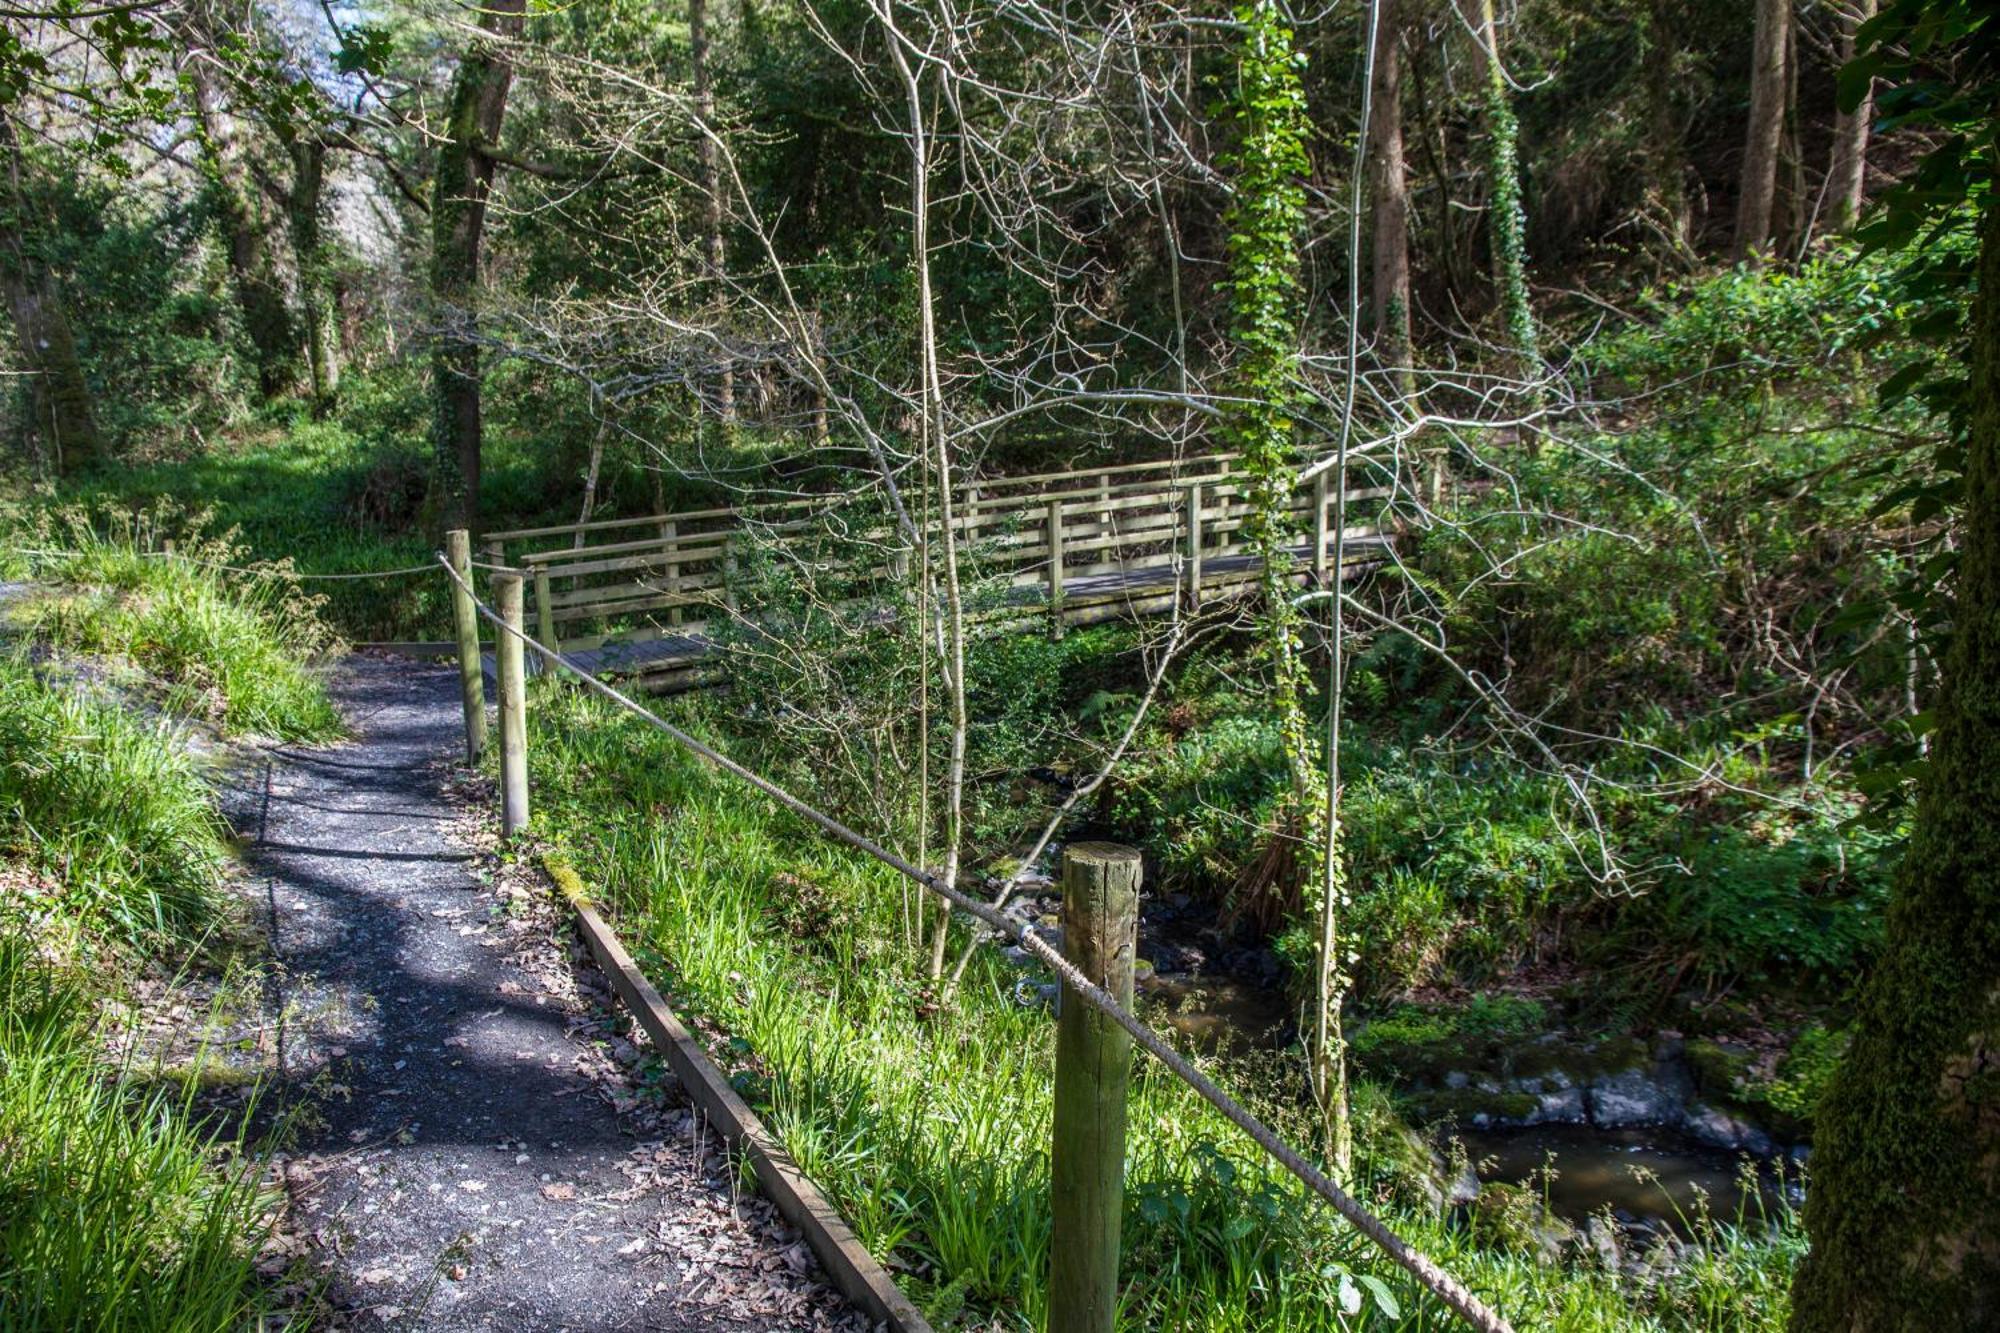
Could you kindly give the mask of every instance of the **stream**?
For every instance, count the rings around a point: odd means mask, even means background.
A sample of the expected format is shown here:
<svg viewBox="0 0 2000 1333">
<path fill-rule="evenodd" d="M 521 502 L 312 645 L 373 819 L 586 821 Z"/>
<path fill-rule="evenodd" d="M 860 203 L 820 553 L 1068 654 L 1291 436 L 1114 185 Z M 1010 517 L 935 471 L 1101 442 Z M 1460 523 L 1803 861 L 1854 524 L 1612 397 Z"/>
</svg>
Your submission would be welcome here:
<svg viewBox="0 0 2000 1333">
<path fill-rule="evenodd" d="M 1783 1208 L 1783 1185 L 1773 1168 L 1688 1141 L 1671 1131 L 1659 1128 L 1605 1129 L 1582 1126 L 1542 1126 L 1522 1130 L 1456 1133 L 1481 1180 L 1530 1186 L 1542 1193 L 1552 1214 L 1579 1225 L 1608 1208 L 1621 1223 L 1652 1223 L 1688 1237 L 1704 1211 L 1716 1220 L 1755 1228 Z"/>
</svg>

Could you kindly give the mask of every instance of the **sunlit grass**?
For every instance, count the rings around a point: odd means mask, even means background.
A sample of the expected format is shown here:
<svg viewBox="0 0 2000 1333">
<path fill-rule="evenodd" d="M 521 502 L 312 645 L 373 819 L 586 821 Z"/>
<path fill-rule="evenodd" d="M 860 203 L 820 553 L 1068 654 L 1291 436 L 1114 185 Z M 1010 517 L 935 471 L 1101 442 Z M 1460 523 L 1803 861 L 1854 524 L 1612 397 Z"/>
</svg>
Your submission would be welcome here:
<svg viewBox="0 0 2000 1333">
<path fill-rule="evenodd" d="M 536 694 L 531 749 L 542 821 L 619 915 L 619 927 L 672 1001 L 730 1034 L 716 1051 L 786 1145 L 938 1319 L 969 1313 L 1010 1328 L 1036 1328 L 1045 1317 L 1052 1026 L 1046 1014 L 1011 1002 L 1013 973 L 985 954 L 946 1015 L 925 1016 L 921 964 L 900 942 L 903 887 L 878 867 L 846 854 L 742 786 L 715 775 L 659 734 L 559 686 Z M 1128 1328 L 1233 1330 L 1446 1329 L 1456 1320 L 1303 1192 L 1177 1080 L 1142 1061 L 1132 1087 L 1123 1321 Z M 1394 1225 L 1527 1329 L 1776 1330 L 1784 1325 L 1789 1270 L 1800 1248 L 1797 1225 L 1707 1227 L 1707 1243 L 1655 1284 L 1634 1285 L 1582 1263 L 1556 1265 L 1482 1246 L 1438 1216 L 1392 1202 L 1385 1164 L 1364 1161 L 1358 1192 L 1381 1203 Z M 1235 1068 L 1223 1073 L 1298 1142 L 1312 1137 L 1293 1085 L 1270 1077 L 1246 1088 Z M 824 936 L 787 930 L 786 900 L 800 880 L 817 886 L 844 906 Z M 681 721 L 718 733 L 718 702 L 688 699 Z M 1395 1315 L 1368 1295 L 1364 1276 L 1389 1290 Z"/>
<path fill-rule="evenodd" d="M 148 1083 L 134 1071 L 105 1069 L 89 996 L 78 980 L 33 955 L 22 938 L 0 934 L 0 1207 L 0 1326 L 12 1330 L 109 1329 L 197 1333 L 241 1327 L 256 1310 L 255 1263 L 259 1240 L 269 1229 L 275 1206 L 244 1159 L 242 1138 L 224 1129 L 203 1129 L 192 1103 L 193 1079 L 181 1087 Z"/>
</svg>

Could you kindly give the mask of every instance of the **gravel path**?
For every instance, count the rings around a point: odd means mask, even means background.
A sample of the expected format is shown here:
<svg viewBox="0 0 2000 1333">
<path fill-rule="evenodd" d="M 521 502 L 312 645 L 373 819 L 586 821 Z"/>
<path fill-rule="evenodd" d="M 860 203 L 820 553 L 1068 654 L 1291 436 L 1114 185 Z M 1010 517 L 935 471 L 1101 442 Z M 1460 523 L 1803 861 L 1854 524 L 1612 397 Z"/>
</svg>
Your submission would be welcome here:
<svg viewBox="0 0 2000 1333">
<path fill-rule="evenodd" d="M 235 774 L 225 805 L 242 838 L 274 955 L 267 1005 L 293 1146 L 278 1165 L 293 1205 L 278 1251 L 320 1287 L 321 1325 L 346 1328 L 541 1330 L 865 1330 L 866 1322 L 825 1286 L 807 1248 L 760 1197 L 742 1195 L 713 1137 L 671 1089 L 650 1089 L 632 1070 L 646 1067 L 538 885 L 482 852 L 484 822 L 463 798 L 479 786 L 454 771 L 463 738 L 453 670 L 358 655 L 346 661 L 334 685 L 355 740 L 324 749 L 268 748 Z"/>
</svg>

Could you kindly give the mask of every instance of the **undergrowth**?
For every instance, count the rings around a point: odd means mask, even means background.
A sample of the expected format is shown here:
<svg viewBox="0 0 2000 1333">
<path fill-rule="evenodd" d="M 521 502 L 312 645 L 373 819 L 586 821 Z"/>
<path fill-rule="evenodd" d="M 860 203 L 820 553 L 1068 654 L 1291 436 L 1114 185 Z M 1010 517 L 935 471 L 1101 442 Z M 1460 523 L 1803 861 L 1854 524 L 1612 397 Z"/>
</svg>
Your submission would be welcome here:
<svg viewBox="0 0 2000 1333">
<path fill-rule="evenodd" d="M 1014 971 L 983 951 L 953 1004 L 937 1014 L 908 934 L 910 888 L 699 764 L 665 737 L 575 691 L 543 689 L 531 705 L 533 775 L 545 827 L 620 918 L 620 928 L 672 1003 L 728 1034 L 714 1050 L 804 1169 L 829 1190 L 874 1253 L 902 1265 L 909 1286 L 936 1319 L 993 1320 L 998 1328 L 1035 1328 L 1044 1317 L 1052 1028 L 1045 1012 L 1015 1002 Z M 1131 1329 L 1314 1330 L 1353 1328 L 1452 1328 L 1452 1318 L 1324 1211 L 1178 1081 L 1141 1062 L 1132 1089 L 1122 1324 Z M 1486 1249 L 1433 1213 L 1389 1203 L 1393 1223 L 1525 1328 L 1774 1330 L 1783 1326 L 1788 1272 L 1803 1244 L 1792 1218 L 1704 1221 L 1705 1245 L 1654 1286 L 1626 1285 L 1584 1265 L 1548 1266 L 1522 1255 Z M 1219 1069 L 1298 1142 L 1307 1129 L 1282 1073 L 1224 1066 Z M 1382 1149 L 1365 1153 L 1357 1188 L 1371 1200 L 1394 1198 L 1396 1165 Z M 688 700 L 681 721 L 724 743 L 713 701 Z M 808 883 L 819 911 L 791 910 Z"/>
<path fill-rule="evenodd" d="M 256 1244 L 269 1227 L 274 1205 L 246 1161 L 240 1134 L 203 1127 L 191 1100 L 197 1079 L 178 1085 L 147 1081 L 137 1069 L 105 1070 L 90 992 L 76 976 L 35 955 L 20 936 L 0 933 L 0 1145 L 0 1327 L 23 1331 L 99 1328 L 165 1333 L 203 1333 L 241 1327 L 256 1314 Z"/>
<path fill-rule="evenodd" d="M 229 733 L 263 735 L 296 742 L 332 739 L 342 731 L 339 717 L 309 662 L 328 649 L 333 640 L 320 618 L 321 601 L 303 591 L 283 564 L 244 575 L 222 566 L 243 568 L 244 550 L 229 534 L 208 537 L 199 518 L 182 528 L 176 551 L 168 555 L 157 532 L 171 521 L 171 514 L 96 518 L 71 510 L 45 520 L 31 537 L 29 569 L 40 590 L 14 615 L 29 637 L 57 649 L 110 657 L 131 664 L 169 712 L 214 723 Z"/>
</svg>

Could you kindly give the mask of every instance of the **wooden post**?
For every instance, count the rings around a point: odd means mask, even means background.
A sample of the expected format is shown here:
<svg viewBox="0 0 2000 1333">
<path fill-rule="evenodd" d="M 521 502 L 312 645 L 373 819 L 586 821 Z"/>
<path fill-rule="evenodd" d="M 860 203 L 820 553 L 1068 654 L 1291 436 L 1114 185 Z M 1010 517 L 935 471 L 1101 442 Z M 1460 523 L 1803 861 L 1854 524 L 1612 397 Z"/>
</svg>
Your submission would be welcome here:
<svg viewBox="0 0 2000 1333">
<path fill-rule="evenodd" d="M 1051 1194 L 1052 1218 L 1048 1333 L 1112 1333 L 1117 1303 L 1131 1036 L 1065 988 L 1058 1019 L 1054 1096 Z M 1065 954 L 1083 974 L 1128 1008 L 1132 1004 L 1141 860 L 1137 850 L 1111 843 L 1072 843 L 1064 852 L 1062 924 Z"/>
<path fill-rule="evenodd" d="M 462 690 L 468 764 L 477 764 L 482 756 L 486 740 L 486 717 L 483 693 L 483 670 L 477 614 L 470 588 L 470 534 L 463 528 L 447 532 L 447 559 L 453 571 L 467 583 L 464 587 L 454 582 L 452 595 Z"/>
<path fill-rule="evenodd" d="M 732 531 L 724 536 L 723 567 L 723 583 L 724 607 L 734 613 L 738 608 L 738 578 L 737 533 Z"/>
<path fill-rule="evenodd" d="M 1187 604 L 1190 611 L 1199 610 L 1202 599 L 1202 546 L 1203 542 L 1202 523 L 1203 488 L 1199 483 L 1186 487 L 1186 560 L 1188 573 Z"/>
<path fill-rule="evenodd" d="M 526 827 L 529 815 L 526 761 L 524 659 L 523 641 L 514 634 L 503 631 L 496 636 L 497 673 L 500 696 L 501 779 L 503 835 L 510 839 Z M 523 578 L 517 571 L 494 574 L 493 579 L 496 604 L 505 625 L 518 632 L 523 626 Z"/>
<path fill-rule="evenodd" d="M 665 590 L 670 597 L 678 598 L 681 590 L 680 563 L 678 556 L 678 538 L 677 523 L 670 520 L 660 524 L 660 533 L 667 557 L 665 580 Z M 679 602 L 675 601 L 668 608 L 669 625 L 677 626 L 682 623 L 683 613 Z"/>
<path fill-rule="evenodd" d="M 542 655 L 544 673 L 553 675 L 557 669 L 554 654 L 561 651 L 551 598 L 550 578 L 546 564 L 537 563 L 532 566 L 534 579 L 537 620 L 537 637 L 551 651 Z"/>
<path fill-rule="evenodd" d="M 1047 502 L 1046 521 L 1046 539 L 1049 550 L 1048 581 L 1048 600 L 1053 622 L 1053 631 L 1057 637 L 1061 637 L 1064 590 L 1064 563 L 1062 502 L 1057 498 Z"/>
<path fill-rule="evenodd" d="M 1313 554 L 1312 577 L 1314 583 L 1324 583 L 1327 572 L 1328 526 L 1327 508 L 1328 500 L 1328 474 L 1323 472 L 1314 478 L 1313 499 Z"/>
</svg>

